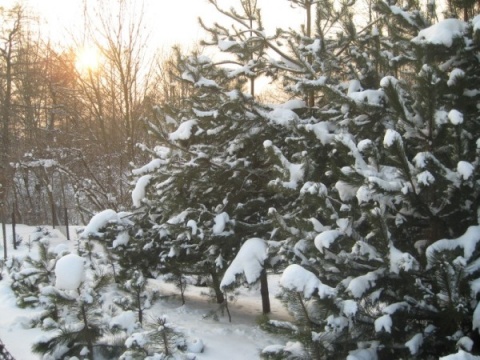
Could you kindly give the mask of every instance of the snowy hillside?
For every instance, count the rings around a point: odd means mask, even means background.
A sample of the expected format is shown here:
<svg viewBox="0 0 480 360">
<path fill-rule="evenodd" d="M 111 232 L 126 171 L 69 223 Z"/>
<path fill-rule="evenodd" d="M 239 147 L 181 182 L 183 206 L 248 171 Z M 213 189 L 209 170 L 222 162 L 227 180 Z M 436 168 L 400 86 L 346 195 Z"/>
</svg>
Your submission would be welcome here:
<svg viewBox="0 0 480 360">
<path fill-rule="evenodd" d="M 232 323 L 228 323 L 228 317 L 220 316 L 215 320 L 204 315 L 217 308 L 215 304 L 208 302 L 208 298 L 203 293 L 204 289 L 188 285 L 186 292 L 186 305 L 182 306 L 179 298 L 173 285 L 164 283 L 158 280 L 149 281 L 150 287 L 159 291 L 161 297 L 145 314 L 146 320 L 165 315 L 168 321 L 184 334 L 191 353 L 190 358 L 210 360 L 219 359 L 257 359 L 261 350 L 265 347 L 279 342 L 279 340 L 261 330 L 256 323 L 256 318 L 261 312 L 261 300 L 257 289 L 242 289 L 236 301 L 231 304 Z M 48 334 L 39 328 L 32 328 L 31 322 L 44 310 L 40 307 L 20 309 L 17 305 L 17 300 L 10 286 L 12 279 L 6 267 L 13 257 L 22 259 L 27 256 L 36 257 L 37 245 L 34 239 L 35 227 L 17 225 L 16 232 L 22 241 L 15 251 L 11 242 L 11 226 L 7 225 L 8 251 L 8 260 L 1 266 L 0 297 L 0 338 L 10 353 L 18 360 L 40 359 L 39 355 L 31 353 L 31 347 L 34 342 Z M 46 227 L 50 232 L 50 247 L 58 251 L 76 252 L 77 239 L 69 241 L 57 230 Z M 288 316 L 282 306 L 272 297 L 272 319 L 284 319 Z M 132 317 L 126 312 L 117 316 L 114 321 L 125 328 L 134 327 Z M 271 294 L 276 292 L 279 280 L 275 276 L 270 280 Z M 64 277 L 75 277 L 75 269 L 68 273 L 56 274 Z M 202 344 L 205 346 L 203 352 L 195 353 Z M 0 250 L 3 259 L 3 243 Z M 69 272 L 68 268 L 61 271 Z"/>
</svg>

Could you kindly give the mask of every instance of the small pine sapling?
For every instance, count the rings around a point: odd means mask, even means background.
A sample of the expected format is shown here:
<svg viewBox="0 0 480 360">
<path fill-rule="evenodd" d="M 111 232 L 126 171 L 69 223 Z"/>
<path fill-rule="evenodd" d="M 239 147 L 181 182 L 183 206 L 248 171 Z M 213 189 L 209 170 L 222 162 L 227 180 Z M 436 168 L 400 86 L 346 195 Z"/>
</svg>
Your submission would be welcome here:
<svg viewBox="0 0 480 360">
<path fill-rule="evenodd" d="M 145 331 L 133 333 L 126 341 L 125 344 L 128 349 L 119 359 L 135 359 L 147 356 L 163 356 L 160 358 L 169 358 L 186 350 L 187 348 L 187 344 L 184 336 L 173 324 L 169 323 L 167 317 L 164 315 L 157 318 L 152 322 L 148 323 Z"/>
<path fill-rule="evenodd" d="M 38 305 L 39 299 L 38 295 L 42 287 L 50 285 L 54 282 L 54 272 L 55 266 L 58 256 L 64 253 L 57 254 L 51 251 L 48 240 L 44 238 L 37 243 L 38 247 L 38 258 L 26 256 L 21 265 L 21 269 L 11 272 L 12 282 L 11 288 L 16 295 L 18 305 L 22 307 Z"/>
<path fill-rule="evenodd" d="M 124 310 L 131 310 L 136 312 L 138 317 L 138 322 L 143 326 L 144 318 L 144 311 L 151 307 L 152 303 L 158 299 L 158 292 L 147 289 L 147 280 L 138 270 L 134 270 L 130 279 L 125 281 L 125 283 L 121 286 L 126 292 L 126 296 L 121 296 L 113 301 Z"/>
<path fill-rule="evenodd" d="M 33 353 L 48 354 L 56 358 L 68 355 L 95 358 L 94 346 L 101 347 L 105 344 L 96 344 L 107 330 L 103 322 L 102 301 L 102 291 L 111 281 L 110 277 L 100 272 L 94 273 L 87 278 L 83 258 L 74 254 L 68 254 L 58 260 L 55 267 L 56 282 L 55 288 L 48 292 L 48 296 L 53 296 L 58 307 L 60 315 L 57 321 L 44 321 L 43 325 L 49 330 L 56 330 L 48 336 L 37 341 L 32 348 Z"/>
</svg>

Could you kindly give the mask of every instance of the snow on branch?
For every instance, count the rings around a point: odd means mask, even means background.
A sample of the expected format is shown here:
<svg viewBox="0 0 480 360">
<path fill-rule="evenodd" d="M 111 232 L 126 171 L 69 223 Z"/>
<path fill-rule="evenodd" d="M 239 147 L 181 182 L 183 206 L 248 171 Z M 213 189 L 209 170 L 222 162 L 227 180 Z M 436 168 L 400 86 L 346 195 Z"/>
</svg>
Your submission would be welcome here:
<svg viewBox="0 0 480 360">
<path fill-rule="evenodd" d="M 386 314 L 376 319 L 374 323 L 375 329 L 376 332 L 380 332 L 383 330 L 389 333 L 391 333 L 391 329 L 393 324 L 392 319 L 390 315 Z"/>
<path fill-rule="evenodd" d="M 282 152 L 278 147 L 274 146 L 270 140 L 266 140 L 263 145 L 266 150 L 270 149 L 280 162 L 284 169 L 288 173 L 289 177 L 289 181 L 285 181 L 283 182 L 279 179 L 273 180 L 270 184 L 275 185 L 281 184 L 283 187 L 291 189 L 296 189 L 299 182 L 303 180 L 305 173 L 303 164 L 298 164 L 292 163 L 284 156 Z"/>
<path fill-rule="evenodd" d="M 350 281 L 347 287 L 347 291 L 348 291 L 356 298 L 362 297 L 365 292 L 376 285 L 376 281 L 385 273 L 385 269 L 381 268 L 380 269 L 373 271 L 355 278 Z"/>
<path fill-rule="evenodd" d="M 426 249 L 426 253 L 428 264 L 427 268 L 431 268 L 433 264 L 432 263 L 434 259 L 434 254 L 444 251 L 449 251 L 454 250 L 458 248 L 463 249 L 463 257 L 467 260 L 471 258 L 477 246 L 480 241 L 480 225 L 475 226 L 470 226 L 464 234 L 456 239 L 442 239 L 437 241 L 431 245 Z"/>
<path fill-rule="evenodd" d="M 137 208 L 141 206 L 142 202 L 142 201 L 145 197 L 146 192 L 146 188 L 150 182 L 150 181 L 152 177 L 151 175 L 142 175 L 137 181 L 134 189 L 132 192 L 132 199 L 133 205 Z"/>
<path fill-rule="evenodd" d="M 87 238 L 90 236 L 103 236 L 99 231 L 110 223 L 124 223 L 125 219 L 124 218 L 130 214 L 123 212 L 118 213 L 111 209 L 107 209 L 93 216 L 90 221 L 84 229 L 82 233 L 80 234 L 80 238 Z"/>
<path fill-rule="evenodd" d="M 152 160 L 147 164 L 143 166 L 140 168 L 132 170 L 132 174 L 137 176 L 144 175 L 148 173 L 152 172 L 159 168 L 166 163 L 164 160 L 160 159 L 157 158 Z M 171 150 L 167 149 L 165 150 L 169 151 Z"/>
<path fill-rule="evenodd" d="M 171 141 L 186 140 L 190 139 L 193 133 L 193 127 L 198 125 L 196 124 L 198 124 L 197 120 L 193 119 L 181 123 L 177 130 L 172 133 L 169 134 L 169 138 Z M 199 128 L 198 127 L 198 131 L 194 134 L 197 135 L 204 131 Z"/>
<path fill-rule="evenodd" d="M 323 249 L 326 248 L 328 249 L 335 240 L 343 234 L 340 230 L 336 229 L 332 230 L 330 230 L 324 231 L 316 236 L 314 242 L 316 248 L 323 254 Z"/>
<path fill-rule="evenodd" d="M 418 45 L 442 45 L 446 47 L 452 47 L 453 42 L 457 38 L 461 38 L 467 30 L 467 25 L 464 21 L 457 19 L 449 18 L 451 19 L 446 19 L 425 29 L 421 30 L 417 36 L 410 41 Z"/>
<path fill-rule="evenodd" d="M 224 234 L 226 228 L 228 223 L 230 222 L 230 218 L 228 214 L 229 213 L 223 212 L 221 213 L 216 215 L 214 219 L 214 223 L 212 231 L 214 235 L 220 235 Z"/>
<path fill-rule="evenodd" d="M 221 288 L 225 288 L 231 285 L 235 282 L 237 275 L 244 275 L 245 278 L 248 284 L 253 284 L 258 280 L 264 267 L 264 263 L 267 258 L 267 244 L 262 238 L 250 238 L 243 244 L 235 258 L 226 271 L 220 285 Z"/>
<path fill-rule="evenodd" d="M 303 293 L 304 298 L 308 299 L 318 292 L 318 296 L 322 299 L 334 297 L 336 294 L 336 289 L 324 284 L 311 272 L 296 264 L 292 264 L 285 269 L 280 280 L 280 285 L 286 289 L 297 292 Z"/>
<path fill-rule="evenodd" d="M 389 245 L 390 271 L 396 274 L 399 274 L 401 270 L 408 272 L 414 270 L 419 270 L 419 264 L 417 260 L 410 254 L 406 252 L 403 252 L 398 249 L 391 242 Z"/>
</svg>

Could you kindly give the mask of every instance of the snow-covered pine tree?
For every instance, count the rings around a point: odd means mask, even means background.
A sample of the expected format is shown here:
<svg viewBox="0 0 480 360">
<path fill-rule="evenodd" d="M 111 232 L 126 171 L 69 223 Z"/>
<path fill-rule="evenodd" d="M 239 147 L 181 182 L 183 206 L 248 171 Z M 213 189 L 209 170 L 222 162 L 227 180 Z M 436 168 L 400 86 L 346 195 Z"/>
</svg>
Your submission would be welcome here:
<svg viewBox="0 0 480 360">
<path fill-rule="evenodd" d="M 74 254 L 69 254 L 59 258 L 55 265 L 55 285 L 44 286 L 40 292 L 44 298 L 50 298 L 56 309 L 56 318 L 52 317 L 43 319 L 41 326 L 49 332 L 32 345 L 32 351 L 43 355 L 47 354 L 55 359 L 60 359 L 67 355 L 72 356 L 80 356 L 85 359 L 92 359 L 103 353 L 113 354 L 124 347 L 100 340 L 108 331 L 107 323 L 103 310 L 102 291 L 110 282 L 110 277 L 98 268 L 87 275 L 84 263 L 86 259 Z"/>
<path fill-rule="evenodd" d="M 125 343 L 127 350 L 120 356 L 119 360 L 142 359 L 159 359 L 180 358 L 177 356 L 187 349 L 187 343 L 183 334 L 170 322 L 165 314 L 154 319 L 155 320 L 146 324 L 146 330 L 134 333 L 129 336 Z"/>
<path fill-rule="evenodd" d="M 147 289 L 147 279 L 142 275 L 140 271 L 136 270 L 132 272 L 131 278 L 127 280 L 119 286 L 125 291 L 113 301 L 125 311 L 129 310 L 136 312 L 139 324 L 142 325 L 144 321 L 145 310 L 149 308 L 158 296 L 157 292 Z"/>
<path fill-rule="evenodd" d="M 208 0 L 218 12 L 233 22 L 230 27 L 224 26 L 217 23 L 210 27 L 200 19 L 201 26 L 210 33 L 211 39 L 202 41 L 203 45 L 215 46 L 220 50 L 223 55 L 221 60 L 218 62 L 232 69 L 225 74 L 231 78 L 236 78 L 243 82 L 248 78 L 248 92 L 253 98 L 256 94 L 255 80 L 265 71 L 266 53 L 269 44 L 273 43 L 276 37 L 276 34 L 270 37 L 266 36 L 263 26 L 261 14 L 261 10 L 258 6 L 258 0 L 238 0 L 237 4 L 239 9 L 233 6 L 227 10 L 221 7 L 217 0 Z"/>
<path fill-rule="evenodd" d="M 286 299 L 299 322 L 289 328 L 312 358 L 346 357 L 367 359 L 408 357 L 417 358 L 435 358 L 455 352 L 457 347 L 477 354 L 479 350 L 477 299 L 478 266 L 479 144 L 478 92 L 475 88 L 478 78 L 478 17 L 467 23 L 457 19 L 447 19 L 429 27 L 417 10 L 409 11 L 381 2 L 376 6 L 380 14 L 374 26 L 369 26 L 363 31 L 352 29 L 350 45 L 335 52 L 345 54 L 337 68 L 343 72 L 343 82 L 327 73 L 315 85 L 318 91 L 328 96 L 330 103 L 319 108 L 308 124 L 298 122 L 296 126 L 315 136 L 304 144 L 306 156 L 313 158 L 319 143 L 330 151 L 310 177 L 303 177 L 297 186 L 298 200 L 280 211 L 271 211 L 279 226 L 292 240 L 287 248 L 294 262 L 303 266 L 302 284 L 290 281 L 291 267 L 287 268 L 282 279 Z M 287 151 L 271 142 L 266 144 L 273 158 L 287 170 L 292 166 L 281 155 Z M 270 349 L 266 356 L 278 354 L 289 356 L 286 348 Z M 310 83 L 300 78 L 297 89 Z"/>
<path fill-rule="evenodd" d="M 274 124 L 267 119 L 267 109 L 256 104 L 250 96 L 243 94 L 229 74 L 231 70 L 216 66 L 208 57 L 192 55 L 179 60 L 179 77 L 192 88 L 192 93 L 178 109 L 166 108 L 156 108 L 157 120 L 148 122 L 149 130 L 159 143 L 154 149 L 144 148 L 153 158 L 150 163 L 133 171 L 137 178 L 133 196 L 136 208 L 134 220 L 138 229 L 137 238 L 127 251 L 133 256 L 125 259 L 138 267 L 137 258 L 149 259 L 144 269 L 155 269 L 166 273 L 181 272 L 185 275 L 202 275 L 208 277 L 218 303 L 223 301 L 223 294 L 220 288 L 220 281 L 227 264 L 234 258 L 244 240 L 250 237 L 264 235 L 271 229 L 266 210 L 271 202 L 278 201 L 275 194 L 265 186 L 270 176 L 264 165 L 266 157 L 261 146 L 269 131 L 274 131 Z"/>
<path fill-rule="evenodd" d="M 21 261 L 22 267 L 19 271 L 15 271 L 11 273 L 12 281 L 11 287 L 17 298 L 17 304 L 22 307 L 27 306 L 34 306 L 38 305 L 40 300 L 39 293 L 42 287 L 50 285 L 54 279 L 54 269 L 57 258 L 61 255 L 54 252 L 49 245 L 48 236 L 42 236 L 42 239 L 38 240 L 37 244 L 38 250 L 38 259 L 28 255 Z"/>
</svg>

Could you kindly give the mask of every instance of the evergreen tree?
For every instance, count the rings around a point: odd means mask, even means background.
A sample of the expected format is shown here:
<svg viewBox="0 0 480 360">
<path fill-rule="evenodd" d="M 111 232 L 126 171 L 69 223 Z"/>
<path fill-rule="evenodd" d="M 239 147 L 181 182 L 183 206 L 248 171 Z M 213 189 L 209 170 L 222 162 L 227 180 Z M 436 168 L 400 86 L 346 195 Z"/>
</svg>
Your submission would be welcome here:
<svg viewBox="0 0 480 360">
<path fill-rule="evenodd" d="M 42 238 L 37 242 L 38 250 L 38 258 L 28 256 L 23 259 L 21 271 L 12 271 L 11 275 L 12 279 L 11 287 L 17 298 L 18 305 L 22 307 L 27 306 L 35 306 L 39 304 L 40 299 L 38 295 L 43 286 L 48 286 L 54 281 L 54 270 L 57 258 L 65 253 L 64 252 L 56 253 L 50 248 L 47 234 L 42 234 Z"/>
<path fill-rule="evenodd" d="M 163 315 L 147 325 L 147 331 L 133 333 L 125 342 L 128 349 L 120 358 L 125 360 L 132 359 L 161 359 L 178 358 L 174 355 L 180 354 L 187 349 L 187 343 L 182 333 L 172 324 L 168 320 L 167 316 Z"/>
<path fill-rule="evenodd" d="M 120 287 L 126 292 L 113 301 L 124 310 L 134 310 L 137 314 L 139 325 L 143 325 L 145 309 L 146 311 L 158 297 L 156 292 L 147 290 L 147 280 L 138 270 L 134 270 L 130 279 L 125 281 Z"/>
<path fill-rule="evenodd" d="M 156 108 L 157 122 L 150 121 L 147 125 L 150 131 L 157 139 L 159 146 L 153 149 L 144 148 L 152 157 L 152 162 L 134 171 L 137 177 L 136 186 L 133 193 L 134 203 L 137 207 L 134 218 L 137 227 L 133 231 L 138 239 L 126 250 L 131 256 L 123 260 L 148 271 L 154 270 L 177 275 L 199 275 L 208 276 L 217 301 L 223 302 L 223 293 L 220 287 L 220 281 L 227 264 L 233 259 L 242 244 L 248 237 L 265 235 L 271 229 L 265 208 L 270 207 L 270 203 L 277 201 L 276 194 L 265 187 L 269 177 L 264 166 L 266 157 L 261 146 L 269 131 L 275 132 L 274 127 L 267 119 L 268 109 L 257 105 L 251 97 L 242 93 L 228 75 L 229 70 L 217 66 L 204 56 L 190 56 L 179 60 L 178 70 L 181 80 L 192 87 L 192 94 L 179 109 Z"/>
<path fill-rule="evenodd" d="M 67 355 L 72 356 L 80 356 L 85 359 L 93 359 L 103 352 L 114 356 L 118 349 L 123 349 L 123 345 L 113 344 L 102 338 L 107 332 L 108 316 L 104 311 L 108 306 L 102 297 L 103 290 L 109 285 L 111 278 L 102 266 L 98 266 L 87 275 L 84 266 L 84 259 L 78 255 L 68 254 L 57 260 L 55 267 L 55 285 L 46 285 L 39 289 L 46 312 L 42 314 L 38 324 L 45 330 L 48 331 L 48 335 L 38 340 L 32 347 L 33 352 L 41 354 L 49 354 L 52 358 L 59 359 Z"/>
<path fill-rule="evenodd" d="M 328 104 L 320 103 L 309 123 L 298 121 L 297 126 L 305 131 L 307 140 L 303 144 L 307 160 L 326 152 L 322 160 L 308 162 L 316 169 L 301 179 L 293 189 L 298 195 L 296 200 L 280 211 L 272 209 L 271 214 L 281 230 L 278 234 L 289 238 L 285 249 L 293 263 L 302 264 L 310 291 L 306 292 L 290 281 L 286 270 L 282 278 L 283 296 L 298 321 L 292 332 L 312 358 L 355 357 L 370 358 L 434 358 L 455 352 L 457 344 L 469 344 L 464 350 L 478 353 L 478 337 L 476 320 L 477 294 L 475 284 L 478 256 L 478 139 L 479 135 L 478 92 L 474 89 L 478 76 L 476 25 L 450 18 L 428 28 L 419 11 L 408 11 L 381 2 L 376 6 L 381 16 L 369 32 L 352 30 L 348 47 L 331 52 L 344 54 L 336 66 L 341 72 L 318 74 L 314 89 L 330 98 Z M 284 174 L 293 166 L 284 155 L 288 150 L 273 142 L 266 146 L 276 164 L 283 164 Z M 312 82 L 301 79 L 296 87 L 308 91 Z M 280 172 L 279 179 L 271 184 L 287 188 Z M 333 290 L 327 295 L 320 290 L 326 286 Z"/>
<path fill-rule="evenodd" d="M 217 0 L 208 0 L 218 12 L 233 22 L 230 28 L 216 23 L 211 27 L 207 26 L 200 18 L 200 23 L 204 29 L 208 31 L 212 39 L 201 42 L 205 45 L 214 46 L 218 47 L 223 54 L 227 55 L 225 59 L 218 62 L 223 65 L 229 65 L 232 69 L 225 73 L 230 78 L 238 78 L 242 83 L 247 79 L 249 83 L 248 89 L 250 96 L 254 97 L 256 93 L 255 88 L 255 80 L 265 72 L 266 52 L 268 45 L 274 42 L 276 35 L 269 37 L 265 36 L 260 9 L 257 5 L 257 0 L 239 0 L 238 4 L 241 8 L 241 12 L 232 6 L 229 10 L 224 9 L 219 5 Z"/>
</svg>

